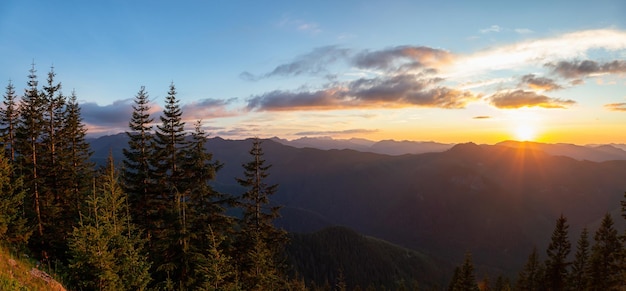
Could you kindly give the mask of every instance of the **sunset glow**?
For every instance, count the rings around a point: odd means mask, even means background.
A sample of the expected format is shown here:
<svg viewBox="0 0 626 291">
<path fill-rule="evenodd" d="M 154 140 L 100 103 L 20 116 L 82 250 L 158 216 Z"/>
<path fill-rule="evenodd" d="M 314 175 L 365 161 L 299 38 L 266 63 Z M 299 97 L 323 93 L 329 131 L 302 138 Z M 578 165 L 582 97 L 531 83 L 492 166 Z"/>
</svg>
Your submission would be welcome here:
<svg viewBox="0 0 626 291">
<path fill-rule="evenodd" d="M 521 141 L 534 141 L 534 140 L 536 136 L 536 131 L 535 129 L 528 125 L 520 125 L 516 128 L 515 132 L 515 136 L 516 140 Z"/>
<path fill-rule="evenodd" d="M 285 3 L 271 5 L 239 2 L 178 4 L 173 2 L 117 1 L 94 8 L 87 3 L 53 4 L 41 0 L 35 12 L 19 0 L 0 3 L 0 36 L 6 45 L 1 47 L 0 81 L 4 88 L 11 81 L 17 92 L 22 92 L 31 63 L 35 62 L 41 86 L 52 64 L 65 93 L 76 91 L 90 135 L 112 134 L 127 130 L 133 98 L 141 86 L 146 86 L 156 116 L 162 109 L 164 97 L 171 82 L 175 83 L 188 128 L 200 118 L 210 136 L 238 139 L 254 136 L 287 138 L 318 137 L 411 140 L 425 141 L 494 143 L 508 139 L 584 144 L 626 143 L 625 125 L 626 121 L 626 33 L 623 14 L 626 4 L 619 1 L 609 1 L 600 5 L 561 5 L 557 3 L 516 3 L 488 10 L 462 1 L 451 6 L 435 3 L 414 3 L 394 4 L 371 1 L 355 3 Z M 449 15 L 474 15 L 468 22 Z M 55 36 L 57 31 L 64 31 L 64 40 Z M 24 23 L 22 15 L 30 15 L 31 21 Z"/>
</svg>

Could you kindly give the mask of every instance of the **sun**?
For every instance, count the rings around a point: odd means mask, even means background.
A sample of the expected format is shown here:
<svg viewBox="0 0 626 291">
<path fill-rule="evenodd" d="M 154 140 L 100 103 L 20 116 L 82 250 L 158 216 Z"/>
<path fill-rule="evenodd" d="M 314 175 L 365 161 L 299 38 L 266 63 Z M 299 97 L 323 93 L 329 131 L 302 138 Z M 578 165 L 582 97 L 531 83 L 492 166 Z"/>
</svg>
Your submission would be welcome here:
<svg viewBox="0 0 626 291">
<path fill-rule="evenodd" d="M 519 125 L 515 130 L 515 136 L 516 140 L 521 141 L 533 141 L 536 137 L 536 130 L 532 127 L 526 124 L 522 125 Z"/>
</svg>

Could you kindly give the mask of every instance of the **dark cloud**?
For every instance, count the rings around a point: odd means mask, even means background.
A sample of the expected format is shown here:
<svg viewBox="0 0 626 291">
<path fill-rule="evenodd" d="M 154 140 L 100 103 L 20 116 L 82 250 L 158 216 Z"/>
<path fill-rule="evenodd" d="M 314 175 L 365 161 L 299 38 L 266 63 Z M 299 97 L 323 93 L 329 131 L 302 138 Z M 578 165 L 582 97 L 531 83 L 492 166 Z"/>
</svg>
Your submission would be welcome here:
<svg viewBox="0 0 626 291">
<path fill-rule="evenodd" d="M 97 126 L 120 127 L 128 127 L 128 124 L 133 111 L 133 99 L 117 100 L 109 105 L 101 106 L 96 103 L 90 102 L 81 104 L 81 114 L 86 124 Z"/>
<path fill-rule="evenodd" d="M 340 48 L 336 46 L 324 46 L 326 47 L 315 48 L 312 52 L 298 57 L 294 60 L 292 62 L 280 65 L 275 68 L 271 72 L 256 76 L 248 72 L 244 72 L 240 74 L 241 78 L 248 81 L 255 81 L 261 79 L 277 76 L 319 75 L 327 75 L 328 73 L 326 67 L 331 64 L 338 61 L 338 60 L 347 58 L 350 50 Z"/>
<path fill-rule="evenodd" d="M 363 69 L 380 69 L 384 70 L 395 69 L 413 69 L 433 66 L 441 62 L 446 62 L 450 60 L 451 54 L 447 51 L 421 46 L 417 47 L 409 46 L 399 46 L 393 48 L 371 52 L 365 51 L 358 54 L 353 58 L 353 62 L 356 67 Z"/>
<path fill-rule="evenodd" d="M 556 83 L 553 79 L 542 77 L 538 77 L 533 74 L 528 74 L 521 77 L 520 85 L 526 86 L 532 89 L 537 90 L 551 91 L 561 89 L 563 87 Z"/>
<path fill-rule="evenodd" d="M 323 76 L 329 78 L 336 78 L 336 76 L 328 73 L 327 67 L 332 64 L 337 62 L 344 61 L 360 69 L 378 69 L 397 72 L 404 72 L 415 69 L 421 69 L 423 72 L 432 74 L 436 72 L 435 67 L 439 64 L 451 61 L 452 55 L 448 52 L 443 50 L 420 46 L 400 46 L 378 51 L 363 51 L 355 55 L 353 51 L 349 49 L 340 48 L 337 46 L 326 46 L 315 49 L 309 53 L 300 56 L 288 63 L 280 65 L 275 68 L 270 72 L 264 74 L 256 75 L 246 71 L 240 74 L 240 78 L 249 81 L 255 81 L 266 78 L 278 76 L 291 76 L 308 75 Z"/>
<path fill-rule="evenodd" d="M 626 103 L 610 103 L 612 104 L 608 104 L 604 105 L 605 108 L 611 111 L 626 111 Z"/>
<path fill-rule="evenodd" d="M 473 117 L 473 119 L 490 119 L 493 117 L 489 116 L 477 116 Z"/>
<path fill-rule="evenodd" d="M 328 110 L 346 108 L 386 107 L 388 108 L 414 106 L 450 108 L 463 108 L 470 100 L 474 100 L 478 97 L 467 91 L 461 91 L 444 87 L 433 87 L 440 80 L 436 79 L 419 79 L 419 75 L 402 75 L 386 78 L 358 79 L 342 86 L 336 86 L 322 90 L 294 92 L 290 91 L 274 91 L 248 99 L 248 109 L 261 111 L 296 110 Z"/>
<path fill-rule="evenodd" d="M 186 119 L 210 119 L 220 117 L 232 116 L 237 114 L 236 112 L 228 110 L 227 106 L 236 101 L 238 98 L 224 99 L 215 99 L 207 98 L 183 105 L 181 108 Z"/>
<path fill-rule="evenodd" d="M 497 92 L 489 98 L 491 104 L 499 108 L 510 109 L 525 107 L 557 108 L 566 108 L 576 103 L 574 100 L 563 100 L 561 99 L 548 97 L 544 95 L 541 95 L 531 91 L 516 90 L 516 91 Z"/>
<path fill-rule="evenodd" d="M 564 78 L 571 79 L 579 79 L 584 78 L 592 74 L 607 73 L 615 74 L 626 73 L 626 61 L 622 60 L 617 60 L 605 63 L 600 63 L 590 60 L 586 60 L 582 61 L 562 61 L 555 63 L 549 63 L 545 66 L 552 68 L 552 72 Z"/>
<path fill-rule="evenodd" d="M 375 133 L 379 131 L 377 130 L 363 129 L 347 129 L 349 130 L 333 131 L 315 131 L 299 132 L 294 135 L 303 136 L 311 136 L 326 135 L 330 135 L 351 134 L 362 134 Z"/>
</svg>

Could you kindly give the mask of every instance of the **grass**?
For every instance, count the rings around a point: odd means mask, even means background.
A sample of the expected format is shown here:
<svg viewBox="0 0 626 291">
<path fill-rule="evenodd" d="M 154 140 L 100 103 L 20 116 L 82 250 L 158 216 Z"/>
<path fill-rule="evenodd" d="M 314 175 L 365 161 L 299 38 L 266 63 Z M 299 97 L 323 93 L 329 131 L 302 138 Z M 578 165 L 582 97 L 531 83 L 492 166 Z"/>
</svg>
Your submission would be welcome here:
<svg viewBox="0 0 626 291">
<path fill-rule="evenodd" d="M 34 291 L 55 290 L 66 290 L 57 283 L 49 283 L 39 278 L 32 275 L 30 271 L 34 268 L 34 263 L 27 259 L 18 258 L 13 255 L 4 247 L 0 247 L 0 290 L 30 290 Z"/>
</svg>

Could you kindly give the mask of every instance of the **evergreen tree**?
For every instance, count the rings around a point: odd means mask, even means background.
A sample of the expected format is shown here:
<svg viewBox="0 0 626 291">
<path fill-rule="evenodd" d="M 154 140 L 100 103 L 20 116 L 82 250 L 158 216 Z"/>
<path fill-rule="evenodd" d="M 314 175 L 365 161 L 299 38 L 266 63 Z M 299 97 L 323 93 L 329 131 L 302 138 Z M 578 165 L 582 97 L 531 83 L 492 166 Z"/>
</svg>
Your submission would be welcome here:
<svg viewBox="0 0 626 291">
<path fill-rule="evenodd" d="M 19 108 L 19 114 L 16 132 L 16 156 L 18 164 L 18 173 L 24 177 L 24 189 L 27 189 L 27 199 L 33 202 L 27 204 L 33 206 L 27 208 L 29 220 L 36 226 L 35 231 L 30 242 L 33 248 L 39 255 L 42 260 L 47 261 L 49 257 L 49 243 L 44 236 L 45 227 L 43 222 L 48 222 L 46 215 L 46 207 L 51 203 L 50 198 L 42 195 L 41 188 L 42 181 L 41 172 L 41 166 L 38 159 L 40 159 L 43 151 L 43 147 L 41 142 L 45 124 L 44 114 L 46 102 L 44 96 L 39 92 L 35 65 L 32 64 L 28 77 L 27 87 L 21 101 Z"/>
<path fill-rule="evenodd" d="M 124 158 L 123 163 L 124 166 L 122 175 L 123 179 L 123 184 L 128 195 L 133 211 L 132 215 L 139 225 L 145 228 L 149 236 L 151 235 L 150 218 L 151 209 L 150 200 L 150 193 L 153 183 L 151 179 L 151 169 L 150 160 L 153 153 L 152 148 L 152 124 L 153 120 L 150 116 L 150 107 L 148 94 L 143 86 L 135 97 L 132 116 L 129 125 L 130 131 L 125 132 L 129 139 L 127 148 L 123 149 Z"/>
<path fill-rule="evenodd" d="M 455 271 L 455 276 L 454 281 L 451 282 L 449 290 L 459 291 L 464 290 L 464 291 L 469 290 L 479 290 L 478 286 L 474 272 L 474 267 L 472 262 L 472 258 L 470 253 L 466 253 L 464 262 L 462 266 Z"/>
<path fill-rule="evenodd" d="M 260 139 L 255 138 L 250 153 L 253 160 L 243 165 L 244 171 L 244 178 L 237 178 L 237 182 L 248 190 L 242 194 L 240 203 L 243 209 L 243 216 L 241 222 L 238 243 L 239 253 L 242 254 L 239 264 L 243 284 L 245 289 L 263 290 L 276 289 L 285 282 L 281 279 L 278 263 L 279 257 L 279 251 L 286 242 L 287 238 L 285 232 L 274 227 L 273 220 L 278 217 L 280 207 L 271 205 L 268 198 L 275 193 L 278 185 L 268 185 L 266 181 L 271 165 L 265 165 Z"/>
<path fill-rule="evenodd" d="M 511 290 L 511 286 L 508 278 L 505 277 L 501 275 L 499 275 L 496 280 L 494 288 L 494 291 L 509 291 Z"/>
<path fill-rule="evenodd" d="M 22 177 L 14 175 L 12 166 L 7 157 L 0 155 L 0 241 L 4 242 L 15 248 L 19 249 L 25 246 L 32 232 L 27 225 L 27 221 L 23 211 L 24 207 L 25 192 L 22 187 Z"/>
<path fill-rule="evenodd" d="M 61 92 L 62 84 L 55 81 L 56 75 L 53 66 L 49 71 L 46 83 L 43 87 L 42 93 L 44 100 L 43 112 L 44 120 L 43 131 L 41 137 L 42 149 L 39 161 L 41 172 L 41 195 L 47 199 L 44 211 L 45 239 L 48 243 L 50 251 L 54 258 L 65 262 L 67 250 L 67 237 L 72 231 L 78 213 L 73 204 L 72 195 L 71 164 L 75 161 L 71 161 L 70 151 L 67 133 L 63 131 L 66 124 L 65 112 L 67 108 L 67 99 Z"/>
<path fill-rule="evenodd" d="M 153 145 L 153 152 L 150 163 L 153 167 L 151 174 L 154 183 L 158 186 L 150 199 L 150 206 L 153 213 L 151 222 L 154 226 L 151 230 L 154 243 L 151 251 L 157 274 L 157 281 L 169 281 L 166 285 L 174 285 L 176 289 L 187 289 L 194 283 L 191 274 L 192 265 L 191 260 L 194 247 L 190 243 L 191 238 L 194 234 L 189 231 L 189 226 L 193 221 L 194 217 L 190 214 L 189 206 L 194 203 L 189 198 L 189 193 L 181 181 L 186 147 L 184 124 L 182 120 L 182 112 L 178 103 L 174 84 L 172 82 L 167 96 L 164 110 L 160 118 L 161 124 L 157 125 Z"/>
<path fill-rule="evenodd" d="M 536 247 L 534 247 L 530 255 L 527 262 L 518 276 L 517 287 L 518 290 L 526 290 L 530 291 L 543 290 L 542 287 L 545 286 L 543 279 L 544 277 L 544 270 L 542 265 L 539 259 Z"/>
<path fill-rule="evenodd" d="M 587 272 L 587 268 L 589 257 L 589 245 L 588 232 L 586 228 L 584 228 L 581 233 L 579 238 L 577 242 L 577 246 L 574 260 L 571 266 L 571 270 L 568 281 L 569 281 L 570 290 L 581 290 L 585 289 L 588 284 L 589 278 Z"/>
<path fill-rule="evenodd" d="M 0 134 L 3 138 L 3 142 L 7 157 L 8 157 L 10 162 L 15 162 L 16 131 L 19 114 L 17 102 L 17 97 L 15 93 L 14 86 L 10 80 L 6 88 L 6 92 L 3 96 L 3 106 L 0 110 Z"/>
<path fill-rule="evenodd" d="M 61 181 L 64 185 L 65 196 L 68 197 L 69 211 L 69 216 L 76 218 L 83 200 L 84 193 L 88 192 L 89 188 L 89 182 L 93 174 L 94 163 L 89 160 L 93 153 L 91 150 L 90 145 L 86 140 L 86 136 L 87 130 L 84 125 L 81 113 L 81 109 L 77 101 L 76 93 L 72 91 L 64 111 L 63 116 L 64 124 L 61 132 L 62 142 L 60 150 L 62 153 L 62 163 L 61 167 L 63 175 Z"/>
<path fill-rule="evenodd" d="M 551 241 L 547 250 L 547 259 L 545 263 L 545 282 L 548 290 L 564 290 L 566 286 L 565 285 L 568 274 L 567 269 L 570 263 L 567 260 L 571 248 L 571 244 L 568 239 L 568 228 L 567 219 L 562 215 L 557 219 L 556 226 L 553 232 Z"/>
<path fill-rule="evenodd" d="M 226 207 L 234 205 L 233 197 L 214 190 L 208 182 L 214 180 L 217 172 L 223 165 L 218 161 L 214 161 L 211 153 L 206 150 L 207 134 L 202 130 L 200 121 L 198 121 L 192 134 L 190 143 L 185 156 L 185 165 L 183 171 L 183 188 L 189 190 L 189 199 L 192 203 L 188 214 L 193 218 L 188 227 L 190 233 L 196 234 L 191 239 L 190 243 L 194 248 L 194 267 L 198 280 L 197 284 L 201 286 L 211 285 L 215 287 L 217 282 L 213 279 L 206 281 L 211 278 L 217 278 L 225 282 L 218 285 L 237 286 L 237 279 L 232 269 L 224 267 L 224 262 L 232 262 L 226 248 L 231 242 L 228 235 L 232 234 L 233 226 L 233 219 L 226 215 Z M 207 268 L 211 269 L 211 275 L 206 274 Z"/>
<path fill-rule="evenodd" d="M 589 282 L 588 286 L 590 290 L 613 290 L 618 288 L 621 284 L 621 280 L 622 246 L 611 216 L 608 212 L 603 219 L 600 227 L 596 232 L 594 236 L 595 243 L 592 248 L 588 266 Z"/>
<path fill-rule="evenodd" d="M 77 285 L 83 288 L 93 290 L 145 290 L 150 279 L 149 270 L 149 265 L 143 251 L 144 241 L 135 225 L 131 221 L 130 212 L 126 197 L 118 182 L 118 176 L 114 167 L 113 159 L 110 155 L 108 163 L 103 173 L 96 180 L 100 182 L 95 190 L 86 200 L 86 205 L 82 208 L 87 213 L 81 214 L 80 225 L 75 228 L 68 242 L 71 257 L 69 266 Z"/>
<path fill-rule="evenodd" d="M 197 260 L 198 266 L 194 274 L 198 279 L 199 283 L 196 289 L 199 290 L 239 290 L 239 283 L 236 278 L 235 269 L 233 265 L 234 260 L 221 249 L 222 242 L 226 240 L 225 236 L 213 232 L 211 227 L 209 225 L 208 242 L 208 252 L 205 254 L 198 254 Z"/>
</svg>

